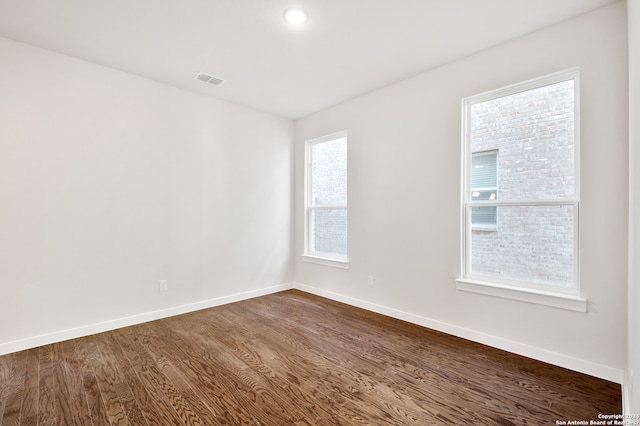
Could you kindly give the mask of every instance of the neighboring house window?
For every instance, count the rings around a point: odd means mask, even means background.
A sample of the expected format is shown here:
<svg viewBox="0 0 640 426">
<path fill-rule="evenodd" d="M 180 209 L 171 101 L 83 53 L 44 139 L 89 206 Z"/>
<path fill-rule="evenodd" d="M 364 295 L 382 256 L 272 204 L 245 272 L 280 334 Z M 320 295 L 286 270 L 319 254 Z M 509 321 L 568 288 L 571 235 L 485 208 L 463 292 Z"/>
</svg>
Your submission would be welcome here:
<svg viewBox="0 0 640 426">
<path fill-rule="evenodd" d="M 571 70 L 463 99 L 463 231 L 462 277 L 458 282 L 565 295 L 570 299 L 579 297 L 578 276 L 578 219 L 579 199 L 578 160 L 579 134 L 578 70 Z"/>
<path fill-rule="evenodd" d="M 305 247 L 305 260 L 314 261 L 321 259 L 329 261 L 331 265 L 344 267 L 347 261 L 347 132 L 341 132 L 309 141 L 306 146 Z"/>
<path fill-rule="evenodd" d="M 497 151 L 490 151 L 488 152 L 478 152 L 472 154 L 471 173 L 471 199 L 474 201 L 490 201 L 497 200 L 498 187 L 497 186 Z M 487 230 L 495 230 L 497 223 L 497 207 L 493 206 L 487 207 L 477 207 L 472 210 L 472 216 L 471 223 L 474 230 L 486 229 Z"/>
</svg>

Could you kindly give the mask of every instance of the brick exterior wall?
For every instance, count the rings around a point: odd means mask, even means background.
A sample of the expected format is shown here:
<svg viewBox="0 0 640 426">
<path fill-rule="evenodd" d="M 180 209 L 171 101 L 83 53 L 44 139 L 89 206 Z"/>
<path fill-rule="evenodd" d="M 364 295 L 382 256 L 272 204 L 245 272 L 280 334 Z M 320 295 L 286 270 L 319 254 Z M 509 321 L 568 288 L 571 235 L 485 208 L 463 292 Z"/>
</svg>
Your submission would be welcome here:
<svg viewBox="0 0 640 426">
<path fill-rule="evenodd" d="M 471 105 L 471 152 L 479 152 L 497 150 L 498 200 L 518 201 L 533 200 L 559 200 L 575 196 L 573 80 Z M 568 286 L 574 283 L 574 217 L 573 206 L 498 206 L 496 230 L 472 229 L 471 246 L 471 269 L 473 273 Z"/>
</svg>

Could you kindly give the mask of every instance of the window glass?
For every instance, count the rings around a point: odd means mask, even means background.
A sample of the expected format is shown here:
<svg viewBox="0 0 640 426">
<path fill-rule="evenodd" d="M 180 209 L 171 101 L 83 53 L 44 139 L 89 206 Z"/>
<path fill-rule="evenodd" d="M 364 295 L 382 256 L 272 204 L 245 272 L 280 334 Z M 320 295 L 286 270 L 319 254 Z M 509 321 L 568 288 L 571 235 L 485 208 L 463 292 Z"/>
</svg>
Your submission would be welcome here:
<svg viewBox="0 0 640 426">
<path fill-rule="evenodd" d="M 340 209 L 320 209 L 311 211 L 311 252 L 329 253 L 343 255 L 347 255 L 347 211 L 344 207 Z"/>
<path fill-rule="evenodd" d="M 571 287 L 575 280 L 573 267 L 574 263 L 574 205 L 552 205 L 548 206 L 497 206 L 500 218 L 499 232 L 473 232 L 471 238 L 471 274 L 481 275 L 567 287 Z"/>
<path fill-rule="evenodd" d="M 311 156 L 312 160 L 312 199 L 311 201 L 313 206 L 335 206 L 347 204 L 347 190 L 346 137 L 326 142 L 313 144 Z"/>
<path fill-rule="evenodd" d="M 489 100 L 471 105 L 470 148 L 472 153 L 498 149 L 500 153 L 499 175 L 497 185 L 500 189 L 500 199 L 505 200 L 561 199 L 575 196 L 574 141 L 574 109 L 574 79 L 537 88 Z M 472 178 L 475 179 L 475 168 L 472 172 Z"/>
</svg>

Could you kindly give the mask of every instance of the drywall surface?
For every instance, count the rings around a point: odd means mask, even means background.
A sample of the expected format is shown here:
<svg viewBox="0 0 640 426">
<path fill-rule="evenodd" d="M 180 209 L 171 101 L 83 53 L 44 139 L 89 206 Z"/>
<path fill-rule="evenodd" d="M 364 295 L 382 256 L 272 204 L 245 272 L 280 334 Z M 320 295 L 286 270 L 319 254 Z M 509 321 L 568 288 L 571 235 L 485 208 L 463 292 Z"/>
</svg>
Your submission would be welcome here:
<svg viewBox="0 0 640 426">
<path fill-rule="evenodd" d="M 296 121 L 296 208 L 295 281 L 316 292 L 408 318 L 419 318 L 440 328 L 572 368 L 621 382 L 626 363 L 628 163 L 627 122 L 627 55 L 625 3 L 621 2 L 514 40 Z M 581 294 L 589 300 L 587 313 L 458 291 L 455 280 L 460 274 L 461 100 L 465 97 L 574 67 L 581 67 L 581 130 L 580 279 Z M 303 250 L 304 141 L 342 130 L 348 131 L 349 270 L 345 270 L 303 262 L 299 257 Z"/>
<path fill-rule="evenodd" d="M 630 182 L 629 186 L 630 202 L 629 257 L 628 349 L 628 380 L 626 390 L 629 405 L 627 414 L 635 414 L 640 413 L 640 119 L 640 55 L 640 2 L 629 0 L 627 4 L 628 14 L 629 50 L 629 161 Z"/>
<path fill-rule="evenodd" d="M 0 38 L 0 299 L 0 344 L 195 303 L 238 294 L 243 294 L 291 282 L 291 213 L 293 121 L 183 91 L 111 69 Z M 160 293 L 159 282 L 166 279 L 168 290 Z"/>
</svg>

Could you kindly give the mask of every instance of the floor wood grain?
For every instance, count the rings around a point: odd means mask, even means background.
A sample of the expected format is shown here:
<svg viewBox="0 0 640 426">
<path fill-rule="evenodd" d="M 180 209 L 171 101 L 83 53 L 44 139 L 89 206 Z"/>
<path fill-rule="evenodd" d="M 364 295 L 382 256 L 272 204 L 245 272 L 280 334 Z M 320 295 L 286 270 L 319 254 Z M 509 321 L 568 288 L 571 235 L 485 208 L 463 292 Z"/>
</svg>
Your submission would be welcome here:
<svg viewBox="0 0 640 426">
<path fill-rule="evenodd" d="M 598 420 L 598 414 L 619 414 L 621 410 L 621 390 L 619 385 L 512 354 L 305 293 L 292 290 L 91 336 L 0 356 L 0 425 L 447 425 L 555 425 L 557 420 Z"/>
</svg>

